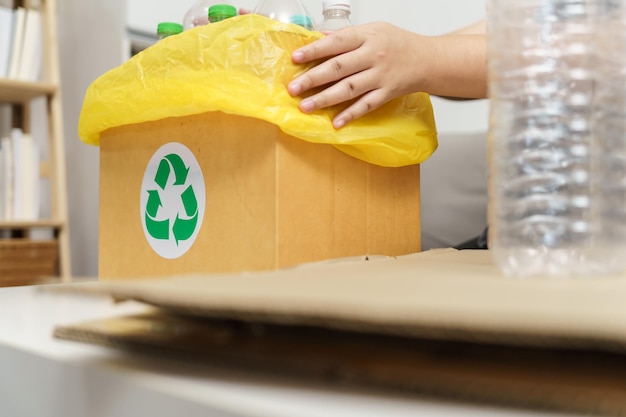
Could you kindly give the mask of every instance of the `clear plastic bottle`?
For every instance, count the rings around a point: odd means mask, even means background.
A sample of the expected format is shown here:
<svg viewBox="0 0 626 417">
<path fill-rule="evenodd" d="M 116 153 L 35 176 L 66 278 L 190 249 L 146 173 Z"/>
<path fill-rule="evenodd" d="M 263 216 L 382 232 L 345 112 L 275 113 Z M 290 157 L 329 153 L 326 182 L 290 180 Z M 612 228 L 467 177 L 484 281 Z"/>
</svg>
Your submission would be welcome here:
<svg viewBox="0 0 626 417">
<path fill-rule="evenodd" d="M 594 172 L 597 177 L 598 192 L 596 197 L 602 204 L 599 215 L 602 220 L 601 226 L 603 243 L 609 248 L 614 258 L 620 260 L 622 269 L 626 264 L 625 256 L 626 250 L 626 71 L 626 1 L 618 0 L 603 3 L 597 25 L 595 50 L 597 55 L 596 65 L 598 72 L 596 85 L 593 127 L 596 135 L 597 150 L 594 154 Z"/>
<path fill-rule="evenodd" d="M 501 270 L 508 276 L 566 276 L 607 274 L 621 270 L 616 254 L 623 248 L 612 247 L 606 231 L 611 227 L 602 214 L 608 203 L 600 194 L 598 186 L 597 151 L 597 132 L 592 128 L 594 111 L 594 89 L 598 78 L 596 70 L 597 53 L 593 41 L 602 0 L 488 0 L 488 62 L 490 102 L 489 153 L 489 246 Z"/>
<path fill-rule="evenodd" d="M 209 23 L 208 18 L 208 9 L 213 2 L 210 0 L 197 0 L 187 12 L 184 16 L 183 20 L 183 24 L 184 30 L 187 30 L 199 26 L 205 25 Z"/>
<path fill-rule="evenodd" d="M 317 29 L 321 32 L 328 33 L 353 25 L 350 19 L 351 9 L 351 4 L 350 0 L 322 0 L 323 20 L 319 23 Z"/>
<path fill-rule="evenodd" d="M 157 26 L 157 35 L 160 40 L 165 38 L 169 36 L 175 35 L 180 33 L 183 31 L 183 27 L 181 24 L 172 22 L 160 22 Z"/>
<path fill-rule="evenodd" d="M 227 4 L 217 4 L 209 7 L 208 12 L 208 19 L 210 23 L 218 22 L 232 17 L 237 16 L 237 10 L 234 6 Z"/>
<path fill-rule="evenodd" d="M 300 0 L 260 0 L 254 8 L 253 13 L 258 14 L 286 23 L 296 23 L 306 27 L 312 30 L 316 29 L 315 21 Z"/>
</svg>

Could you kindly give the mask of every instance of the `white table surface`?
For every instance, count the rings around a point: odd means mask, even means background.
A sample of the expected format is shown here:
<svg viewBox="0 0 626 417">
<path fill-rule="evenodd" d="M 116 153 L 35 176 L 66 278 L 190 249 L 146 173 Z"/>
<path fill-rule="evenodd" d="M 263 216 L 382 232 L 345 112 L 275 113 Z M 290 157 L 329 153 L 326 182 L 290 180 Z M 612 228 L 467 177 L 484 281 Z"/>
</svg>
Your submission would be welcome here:
<svg viewBox="0 0 626 417">
<path fill-rule="evenodd" d="M 417 416 L 440 417 L 460 416 L 467 417 L 523 417 L 555 417 L 563 414 L 541 413 L 441 401 L 416 397 L 412 398 L 328 387 L 238 372 L 230 372 L 169 360 L 130 355 L 111 349 L 54 339 L 52 335 L 54 326 L 142 311 L 144 307 L 136 303 L 115 304 L 108 298 L 44 292 L 45 286 L 0 288 L 0 416 L 5 417 L 215 417 L 400 417 Z"/>
</svg>

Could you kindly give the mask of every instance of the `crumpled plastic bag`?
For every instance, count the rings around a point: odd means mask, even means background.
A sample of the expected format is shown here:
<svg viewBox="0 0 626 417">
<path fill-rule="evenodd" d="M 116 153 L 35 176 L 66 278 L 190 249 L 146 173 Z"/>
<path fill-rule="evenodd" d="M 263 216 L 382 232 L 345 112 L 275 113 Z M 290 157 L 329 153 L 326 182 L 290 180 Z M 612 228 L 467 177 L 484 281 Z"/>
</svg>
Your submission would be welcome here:
<svg viewBox="0 0 626 417">
<path fill-rule="evenodd" d="M 417 93 L 398 98 L 338 130 L 332 128 L 331 119 L 344 107 L 340 105 L 305 115 L 298 108 L 300 98 L 290 96 L 286 87 L 289 82 L 310 67 L 292 64 L 291 54 L 294 50 L 323 36 L 321 33 L 307 30 L 296 25 L 282 23 L 259 15 L 249 14 L 195 28 L 162 40 L 138 54 L 122 65 L 107 72 L 92 83 L 86 92 L 78 126 L 79 137 L 86 143 L 98 146 L 101 132 L 113 127 L 215 111 L 261 119 L 276 125 L 287 134 L 309 142 L 332 144 L 342 151 L 364 161 L 382 166 L 395 167 L 420 163 L 429 157 L 438 145 L 432 106 L 428 94 Z"/>
</svg>

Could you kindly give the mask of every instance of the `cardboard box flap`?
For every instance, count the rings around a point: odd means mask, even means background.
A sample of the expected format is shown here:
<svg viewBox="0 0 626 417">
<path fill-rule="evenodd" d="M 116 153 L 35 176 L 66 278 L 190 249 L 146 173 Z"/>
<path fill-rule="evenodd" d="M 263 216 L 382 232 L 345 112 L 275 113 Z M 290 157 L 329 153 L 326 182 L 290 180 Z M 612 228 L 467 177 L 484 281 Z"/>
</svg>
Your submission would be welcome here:
<svg viewBox="0 0 626 417">
<path fill-rule="evenodd" d="M 100 283 L 89 288 L 122 299 L 133 299 L 180 313 L 212 318 L 222 318 L 267 323 L 318 326 L 333 329 L 425 338 L 532 346 L 545 346 L 623 351 L 626 344 L 626 276 L 589 279 L 544 279 L 522 280 L 503 277 L 495 266 L 488 251 L 436 250 L 397 258 L 378 258 L 315 263 L 278 271 L 240 274 L 177 277 L 168 279 Z"/>
</svg>

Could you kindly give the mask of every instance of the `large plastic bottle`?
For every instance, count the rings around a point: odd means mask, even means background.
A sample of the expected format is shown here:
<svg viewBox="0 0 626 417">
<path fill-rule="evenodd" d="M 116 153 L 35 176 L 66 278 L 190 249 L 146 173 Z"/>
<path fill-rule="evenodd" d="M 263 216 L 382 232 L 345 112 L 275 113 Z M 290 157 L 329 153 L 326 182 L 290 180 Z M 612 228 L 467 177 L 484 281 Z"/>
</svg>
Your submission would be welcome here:
<svg viewBox="0 0 626 417">
<path fill-rule="evenodd" d="M 286 23 L 295 23 L 312 30 L 316 29 L 315 21 L 300 0 L 260 0 L 254 8 L 253 13 L 258 14 Z"/>
<path fill-rule="evenodd" d="M 626 1 L 619 0 L 605 3 L 600 12 L 595 48 L 597 56 L 596 65 L 598 72 L 595 88 L 595 111 L 593 127 L 596 135 L 597 150 L 594 154 L 594 173 L 597 177 L 598 189 L 596 199 L 602 202 L 599 215 L 602 220 L 602 238 L 614 257 L 621 261 L 622 266 L 626 264 L 626 204 L 626 34 Z"/>
<path fill-rule="evenodd" d="M 622 248 L 613 247 L 607 233 L 611 226 L 603 215 L 608 203 L 601 195 L 598 185 L 599 175 L 594 157 L 598 152 L 597 132 L 592 128 L 594 111 L 594 87 L 599 80 L 596 71 L 597 57 L 593 34 L 597 28 L 600 0 L 488 0 L 488 62 L 490 105 L 489 150 L 489 246 L 501 270 L 508 276 L 590 276 L 615 272 L 621 269 L 617 254 Z"/>
<path fill-rule="evenodd" d="M 323 20 L 318 25 L 317 30 L 324 33 L 329 33 L 347 27 L 352 26 L 352 23 L 350 19 L 351 9 L 351 4 L 350 0 L 322 0 Z"/>
</svg>

